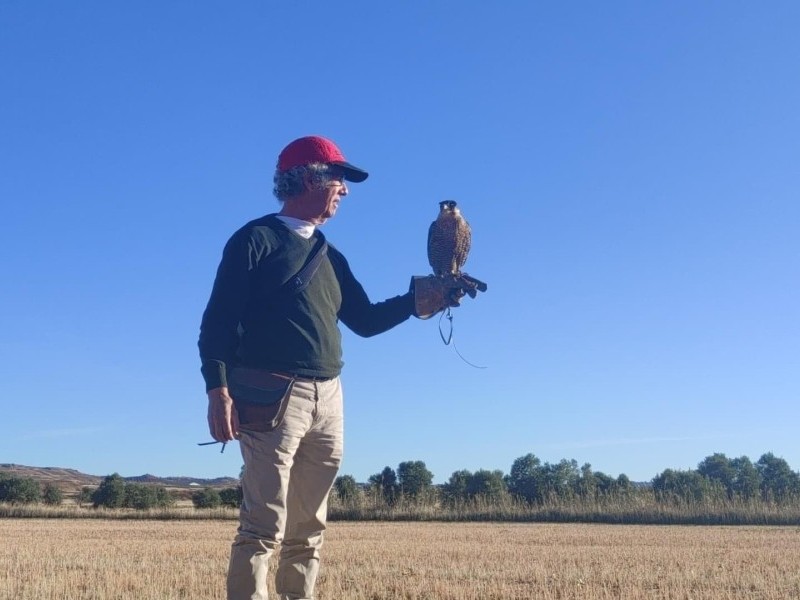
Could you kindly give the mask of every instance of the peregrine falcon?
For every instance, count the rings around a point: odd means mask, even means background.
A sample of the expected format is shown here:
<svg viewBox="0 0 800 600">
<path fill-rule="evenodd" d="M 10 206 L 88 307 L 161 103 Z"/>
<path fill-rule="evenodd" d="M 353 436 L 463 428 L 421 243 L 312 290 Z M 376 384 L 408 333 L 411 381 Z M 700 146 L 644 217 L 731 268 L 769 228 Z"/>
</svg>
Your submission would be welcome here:
<svg viewBox="0 0 800 600">
<path fill-rule="evenodd" d="M 485 283 L 461 272 L 461 269 L 465 263 L 471 246 L 471 229 L 454 200 L 446 200 L 439 203 L 440 207 L 439 215 L 429 228 L 427 250 L 429 263 L 433 269 L 435 276 L 443 279 L 448 278 L 474 298 L 477 291 L 485 291 L 487 287 Z"/>
<path fill-rule="evenodd" d="M 429 228 L 427 250 L 429 263 L 433 269 L 435 275 L 441 277 L 448 275 L 457 276 L 461 275 L 461 267 L 465 264 L 471 245 L 471 229 L 454 200 L 446 200 L 439 203 L 440 207 L 439 215 Z"/>
</svg>

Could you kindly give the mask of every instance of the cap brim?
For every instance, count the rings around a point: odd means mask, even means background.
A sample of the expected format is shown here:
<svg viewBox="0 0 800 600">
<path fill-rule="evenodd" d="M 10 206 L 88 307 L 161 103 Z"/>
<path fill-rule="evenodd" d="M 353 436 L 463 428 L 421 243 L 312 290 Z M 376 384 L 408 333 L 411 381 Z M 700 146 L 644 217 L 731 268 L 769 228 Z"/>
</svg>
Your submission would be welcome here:
<svg viewBox="0 0 800 600">
<path fill-rule="evenodd" d="M 348 181 L 357 183 L 362 182 L 367 179 L 369 173 L 347 162 L 334 162 L 333 164 L 342 170 L 344 174 L 344 178 Z"/>
</svg>

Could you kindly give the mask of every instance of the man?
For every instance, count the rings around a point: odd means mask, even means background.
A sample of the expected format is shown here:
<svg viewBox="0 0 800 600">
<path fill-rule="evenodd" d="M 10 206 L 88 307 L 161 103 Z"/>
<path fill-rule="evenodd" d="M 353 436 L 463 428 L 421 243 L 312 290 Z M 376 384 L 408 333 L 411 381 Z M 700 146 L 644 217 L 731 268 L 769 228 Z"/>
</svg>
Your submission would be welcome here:
<svg viewBox="0 0 800 600">
<path fill-rule="evenodd" d="M 255 219 L 237 231 L 226 244 L 210 298 L 202 320 L 199 346 L 208 398 L 208 422 L 212 438 L 223 443 L 238 438 L 244 461 L 240 525 L 231 552 L 227 584 L 228 600 L 267 599 L 267 561 L 276 548 L 282 545 L 275 587 L 281 599 L 312 599 L 326 522 L 327 500 L 342 457 L 341 335 L 338 321 L 365 338 L 383 332 L 415 315 L 421 318 L 458 303 L 465 291 L 426 277 L 424 289 L 413 282 L 408 293 L 373 304 L 338 250 L 326 244 L 318 227 L 334 216 L 348 191 L 347 182 L 362 182 L 369 174 L 349 163 L 334 142 L 315 135 L 294 140 L 280 153 L 274 178 L 274 193 L 282 205 L 280 212 Z"/>
</svg>

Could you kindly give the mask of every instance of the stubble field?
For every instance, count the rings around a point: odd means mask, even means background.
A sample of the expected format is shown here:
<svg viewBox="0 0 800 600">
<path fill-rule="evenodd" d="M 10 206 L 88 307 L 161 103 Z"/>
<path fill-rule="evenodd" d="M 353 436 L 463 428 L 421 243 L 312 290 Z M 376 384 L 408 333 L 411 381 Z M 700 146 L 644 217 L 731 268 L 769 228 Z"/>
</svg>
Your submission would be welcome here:
<svg viewBox="0 0 800 600">
<path fill-rule="evenodd" d="M 800 599 L 800 530 L 795 527 L 724 527 L 461 523 L 334 523 L 329 527 L 317 591 L 318 599 L 574 599 L 658 598 L 681 599 Z M 143 521 L 56 519 L 0 519 L 0 598 L 24 600 L 196 599 L 223 599 L 228 548 L 236 526 L 230 521 Z"/>
</svg>

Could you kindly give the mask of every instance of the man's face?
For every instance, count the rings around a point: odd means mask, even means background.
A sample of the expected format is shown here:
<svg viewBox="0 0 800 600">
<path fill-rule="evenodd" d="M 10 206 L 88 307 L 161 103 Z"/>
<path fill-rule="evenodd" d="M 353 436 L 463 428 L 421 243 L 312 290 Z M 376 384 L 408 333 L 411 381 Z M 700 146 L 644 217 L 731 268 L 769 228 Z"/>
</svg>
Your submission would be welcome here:
<svg viewBox="0 0 800 600">
<path fill-rule="evenodd" d="M 335 215 L 342 198 L 349 193 L 342 173 L 334 171 L 328 177 L 326 181 L 316 188 L 309 185 L 307 191 L 303 205 L 304 211 L 308 215 L 304 220 L 320 225 Z"/>
</svg>

